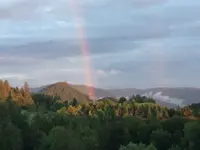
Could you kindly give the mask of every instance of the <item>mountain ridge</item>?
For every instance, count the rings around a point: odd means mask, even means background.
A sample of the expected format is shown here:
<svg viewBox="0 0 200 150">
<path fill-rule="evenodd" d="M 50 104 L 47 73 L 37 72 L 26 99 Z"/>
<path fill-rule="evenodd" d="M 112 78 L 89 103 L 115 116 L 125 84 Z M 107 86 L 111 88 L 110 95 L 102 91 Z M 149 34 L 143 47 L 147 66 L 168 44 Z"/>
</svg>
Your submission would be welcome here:
<svg viewBox="0 0 200 150">
<path fill-rule="evenodd" d="M 45 95 L 54 96 L 59 96 L 61 100 L 65 101 L 66 100 L 73 101 L 71 100 L 75 99 L 80 102 L 86 102 L 90 100 L 88 95 L 86 95 L 78 91 L 73 88 L 66 82 L 56 82 L 58 83 L 51 84 L 44 86 L 42 87 L 44 88 L 37 88 L 37 91 L 35 88 L 36 93 L 44 93 Z M 34 93 L 34 89 L 30 89 L 32 90 L 30 91 Z"/>
<path fill-rule="evenodd" d="M 93 87 L 95 91 L 97 99 L 105 97 L 113 97 L 118 98 L 123 96 L 124 97 L 131 97 L 132 95 L 136 95 L 138 94 L 144 96 L 150 97 L 155 99 L 158 103 L 170 106 L 171 108 L 171 105 L 178 106 L 178 105 L 182 106 L 187 105 L 192 103 L 196 103 L 200 102 L 200 99 L 198 99 L 200 96 L 200 88 L 190 87 L 160 87 L 150 88 L 140 89 L 134 88 L 114 89 L 107 89 L 97 88 Z M 70 87 L 69 89 L 76 91 L 75 93 L 79 95 L 84 95 L 88 96 L 88 86 L 84 85 L 82 85 L 67 83 L 68 87 Z M 55 85 L 56 83 L 52 84 L 50 84 L 46 86 L 39 87 L 34 89 L 31 89 L 31 92 L 36 92 L 36 91 L 44 93 L 45 92 L 40 89 L 47 87 L 51 85 Z M 66 90 L 66 96 L 69 91 Z M 70 98 L 73 97 L 72 95 Z"/>
</svg>

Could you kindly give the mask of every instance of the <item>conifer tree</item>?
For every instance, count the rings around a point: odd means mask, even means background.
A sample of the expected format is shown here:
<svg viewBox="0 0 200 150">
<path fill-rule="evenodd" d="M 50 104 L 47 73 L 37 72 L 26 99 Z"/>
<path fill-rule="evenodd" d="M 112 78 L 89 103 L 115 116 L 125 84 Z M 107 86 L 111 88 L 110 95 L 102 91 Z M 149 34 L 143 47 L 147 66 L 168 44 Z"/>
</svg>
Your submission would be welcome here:
<svg viewBox="0 0 200 150">
<path fill-rule="evenodd" d="M 25 96 L 29 96 L 30 95 L 30 91 L 29 86 L 27 82 L 24 83 L 24 88 Z"/>
</svg>

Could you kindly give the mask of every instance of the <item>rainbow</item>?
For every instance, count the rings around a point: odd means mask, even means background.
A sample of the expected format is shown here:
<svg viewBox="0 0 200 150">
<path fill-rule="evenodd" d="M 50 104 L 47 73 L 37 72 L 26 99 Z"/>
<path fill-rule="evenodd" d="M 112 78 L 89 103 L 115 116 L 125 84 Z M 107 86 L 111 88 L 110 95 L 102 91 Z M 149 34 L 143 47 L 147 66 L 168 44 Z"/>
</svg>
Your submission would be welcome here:
<svg viewBox="0 0 200 150">
<path fill-rule="evenodd" d="M 88 87 L 88 94 L 91 99 L 95 98 L 95 92 L 93 84 L 92 73 L 91 63 L 90 56 L 90 52 L 89 43 L 87 39 L 86 32 L 85 28 L 82 22 L 82 16 L 76 0 L 70 0 L 70 4 L 71 4 L 72 11 L 75 17 L 77 25 L 76 25 L 78 37 L 79 37 L 79 41 L 80 47 L 82 54 L 84 63 L 85 71 L 85 83 Z"/>
</svg>

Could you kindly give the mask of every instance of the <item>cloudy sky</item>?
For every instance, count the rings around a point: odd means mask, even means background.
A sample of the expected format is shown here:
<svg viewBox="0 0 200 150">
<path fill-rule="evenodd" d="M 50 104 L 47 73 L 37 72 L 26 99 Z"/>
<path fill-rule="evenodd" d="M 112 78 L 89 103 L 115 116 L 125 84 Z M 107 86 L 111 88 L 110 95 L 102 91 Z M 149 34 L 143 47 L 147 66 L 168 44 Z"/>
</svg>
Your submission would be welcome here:
<svg viewBox="0 0 200 150">
<path fill-rule="evenodd" d="M 184 86 L 200 87 L 200 9 L 200 0 L 194 0 L 190 1 L 188 0 L 0 0 L 0 78 L 7 79 L 14 85 L 21 85 L 24 81 L 28 81 L 32 87 L 34 87 L 59 81 L 67 81 L 72 83 L 85 84 L 85 73 L 84 58 L 80 48 L 80 44 L 78 28 L 81 27 L 85 29 L 85 37 L 89 46 L 89 57 L 91 60 L 92 75 L 94 86 L 108 88 L 119 88 L 130 87 L 143 88 L 167 86 L 173 87 Z M 77 16 L 76 10 L 82 15 Z M 76 1 L 76 5 L 72 4 Z"/>
</svg>

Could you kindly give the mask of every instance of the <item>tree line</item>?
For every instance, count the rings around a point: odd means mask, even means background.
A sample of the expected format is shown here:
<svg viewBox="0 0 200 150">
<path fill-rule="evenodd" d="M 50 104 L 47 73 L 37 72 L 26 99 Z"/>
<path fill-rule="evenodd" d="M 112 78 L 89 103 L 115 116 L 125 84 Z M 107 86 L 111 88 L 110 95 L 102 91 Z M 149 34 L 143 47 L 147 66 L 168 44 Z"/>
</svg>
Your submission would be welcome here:
<svg viewBox="0 0 200 150">
<path fill-rule="evenodd" d="M 27 82 L 25 82 L 23 87 L 19 88 L 18 87 L 14 88 L 10 86 L 9 82 L 6 80 L 4 81 L 0 80 L 0 100 L 12 99 L 14 101 L 19 105 L 22 106 L 33 104 L 33 102 L 30 91 L 29 86 Z"/>
<path fill-rule="evenodd" d="M 182 108 L 171 109 L 158 105 L 153 99 L 149 99 L 146 97 L 134 96 L 128 100 L 123 97 L 116 101 L 110 98 L 105 98 L 96 102 L 80 103 L 75 99 L 68 101 L 60 101 L 58 97 L 53 97 L 39 93 L 31 95 L 27 84 L 17 92 L 26 90 L 27 94 L 22 94 L 17 98 L 16 88 L 12 88 L 9 84 L 9 90 L 5 90 L 6 85 L 4 80 L 1 85 L 0 92 L 1 99 L 0 100 L 0 144 L 1 150 L 196 150 L 200 149 L 200 123 L 198 115 L 199 105 L 195 104 Z"/>
</svg>

